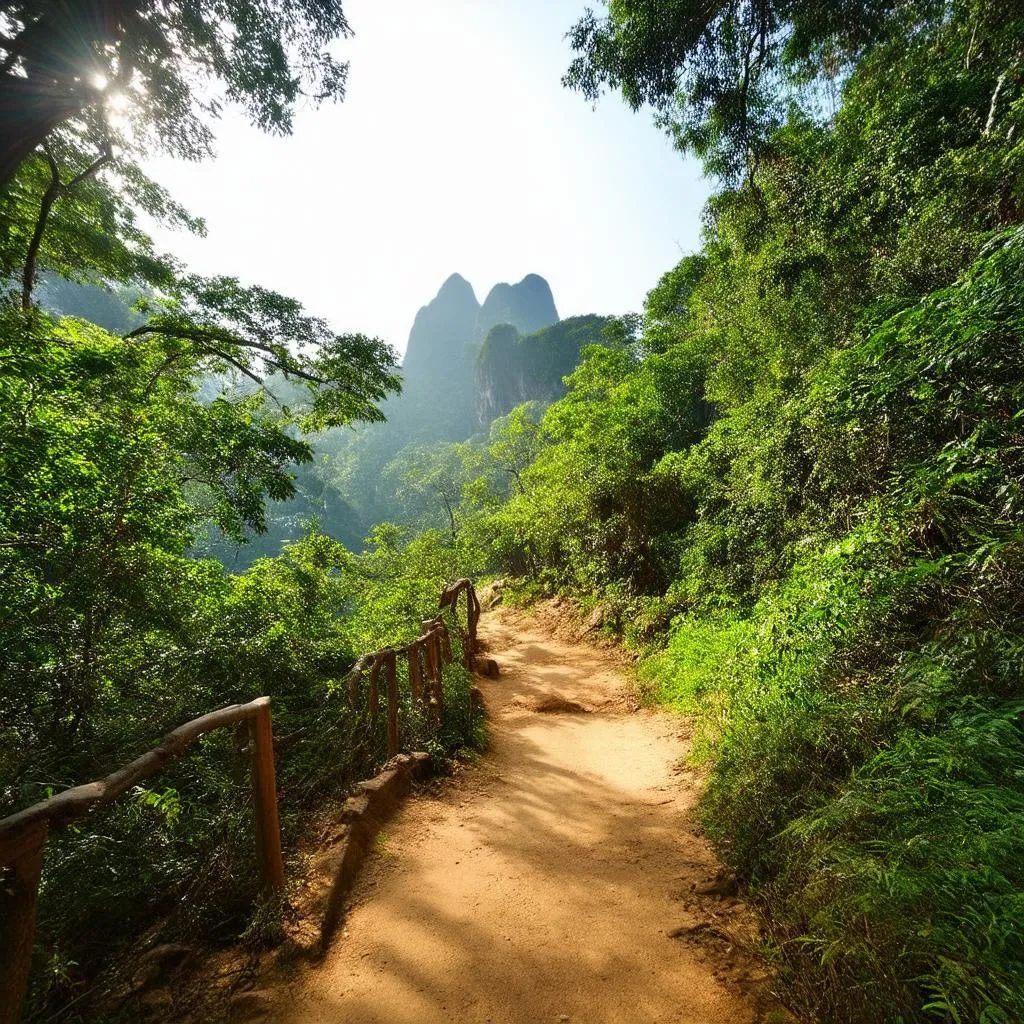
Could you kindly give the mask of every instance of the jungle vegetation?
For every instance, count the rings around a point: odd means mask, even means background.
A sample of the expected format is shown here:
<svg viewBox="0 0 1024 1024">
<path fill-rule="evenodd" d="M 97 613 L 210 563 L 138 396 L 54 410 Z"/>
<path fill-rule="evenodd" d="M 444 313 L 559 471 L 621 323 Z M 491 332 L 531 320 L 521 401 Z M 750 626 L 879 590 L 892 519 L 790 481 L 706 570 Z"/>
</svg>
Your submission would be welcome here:
<svg viewBox="0 0 1024 1024">
<path fill-rule="evenodd" d="M 200 4 L 92 4 L 119 13 L 87 48 L 110 82 L 135 58 L 148 90 L 131 138 L 106 137 L 99 100 L 71 81 L 67 113 L 10 158 L 0 209 L 6 299 L 0 317 L 0 607 L 7 650 L 0 672 L 0 802 L 9 809 L 109 768 L 114 754 L 209 706 L 269 691 L 293 727 L 331 721 L 287 771 L 286 828 L 345 776 L 326 771 L 319 752 L 344 735 L 337 683 L 360 648 L 399 639 L 447 576 L 502 574 L 528 594 L 571 593 L 637 652 L 644 694 L 694 718 L 708 781 L 699 816 L 719 853 L 764 911 L 773 957 L 792 1004 L 827 1021 L 1010 1023 L 1024 1019 L 1024 138 L 1024 15 L 1017 4 L 969 0 L 616 0 L 572 26 L 566 85 L 595 102 L 608 90 L 653 113 L 676 145 L 701 159 L 717 187 L 705 211 L 702 246 L 653 284 L 641 315 L 508 327 L 501 318 L 476 338 L 477 300 L 450 281 L 464 336 L 448 338 L 458 360 L 472 339 L 483 359 L 459 372 L 469 390 L 490 360 L 519 367 L 477 407 L 472 389 L 456 423 L 416 423 L 392 443 L 335 443 L 335 428 L 361 420 L 359 439 L 395 404 L 400 367 L 382 341 L 336 333 L 280 294 L 224 278 L 201 279 L 156 252 L 136 220 L 139 209 L 195 232 L 203 227 L 133 163 L 137 149 L 167 135 L 200 152 L 210 126 L 189 77 L 198 67 L 269 130 L 285 130 L 298 90 L 339 97 L 345 68 L 286 59 L 347 28 L 338 4 L 270 3 L 249 49 L 259 57 L 251 74 L 205 34 Z M 93 832 L 70 836 L 47 880 L 34 998 L 43 1007 L 71 999 L 95 965 L 82 926 L 96 908 L 68 895 L 87 864 L 115 865 L 108 844 L 142 851 L 101 893 L 104 914 L 144 929 L 189 889 L 195 920 L 226 938 L 244 929 L 254 894 L 235 884 L 241 814 L 211 815 L 212 793 L 230 807 L 230 763 L 213 745 Z M 303 514 L 241 573 L 201 554 L 209 538 L 257 538 L 313 467 L 353 509 L 370 478 L 382 484 L 354 538 Z M 36 277 L 133 290 L 132 320 L 102 326 L 40 308 Z M 18 65 L 35 81 L 32 32 L 44 38 L 43 4 L 23 2 L 3 13 L 4 88 Z M 576 347 L 568 357 L 544 345 L 560 336 Z M 125 880 L 146 864 L 145 891 Z"/>
</svg>

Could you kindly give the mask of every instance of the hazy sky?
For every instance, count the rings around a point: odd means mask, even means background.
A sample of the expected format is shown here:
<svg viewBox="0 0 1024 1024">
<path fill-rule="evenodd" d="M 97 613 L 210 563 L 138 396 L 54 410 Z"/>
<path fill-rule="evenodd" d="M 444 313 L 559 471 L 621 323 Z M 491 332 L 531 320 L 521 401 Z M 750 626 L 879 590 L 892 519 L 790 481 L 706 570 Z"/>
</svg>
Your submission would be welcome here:
<svg viewBox="0 0 1024 1024">
<path fill-rule="evenodd" d="M 636 311 L 660 275 L 697 246 L 701 208 L 709 190 L 696 165 L 675 153 L 648 113 L 633 114 L 613 95 L 594 108 L 559 83 L 571 57 L 564 35 L 586 6 L 587 0 L 347 0 L 344 10 L 357 36 L 336 48 L 351 63 L 348 95 L 343 104 L 300 112 L 292 137 L 267 138 L 234 116 L 220 124 L 216 161 L 193 165 L 159 159 L 148 166 L 155 177 L 209 224 L 207 239 L 159 234 L 159 240 L 201 273 L 229 273 L 295 296 L 339 330 L 378 335 L 403 351 L 414 314 L 455 270 L 470 280 L 481 302 L 491 285 L 539 272 L 550 282 L 560 315 Z"/>
</svg>

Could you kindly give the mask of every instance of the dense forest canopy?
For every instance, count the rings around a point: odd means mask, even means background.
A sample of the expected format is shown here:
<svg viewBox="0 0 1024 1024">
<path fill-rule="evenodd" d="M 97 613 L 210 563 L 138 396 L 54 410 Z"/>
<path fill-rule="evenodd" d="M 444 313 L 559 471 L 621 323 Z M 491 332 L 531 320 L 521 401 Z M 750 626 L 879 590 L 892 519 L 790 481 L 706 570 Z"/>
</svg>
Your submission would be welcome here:
<svg viewBox="0 0 1024 1024">
<path fill-rule="evenodd" d="M 694 717 L 708 782 L 699 814 L 720 855 L 763 907 L 780 982 L 793 1006 L 826 1020 L 1007 1023 L 1024 1019 L 1024 535 L 1024 225 L 1024 14 L 1016 3 L 916 0 L 615 0 L 570 28 L 567 84 L 592 102 L 609 89 L 652 115 L 715 181 L 699 248 L 654 282 L 641 315 L 559 317 L 549 284 L 536 275 L 493 288 L 483 303 L 456 273 L 417 315 L 403 365 L 382 340 L 338 332 L 285 296 L 226 277 L 198 277 L 155 248 L 140 215 L 199 234 L 205 227 L 139 167 L 152 145 L 201 157 L 223 101 L 240 102 L 264 129 L 286 132 L 296 101 L 340 98 L 346 70 L 325 48 L 348 28 L 338 4 L 160 3 L 10 4 L 0 16 L 1 256 L 6 293 L 0 314 L 0 603 L 6 656 L 0 668 L 0 806 L 6 811 L 110 769 L 165 727 L 221 704 L 270 692 L 282 721 L 311 740 L 285 770 L 289 836 L 305 810 L 344 782 L 325 762 L 363 767 L 339 697 L 340 680 L 360 650 L 404 640 L 446 577 L 500 574 L 525 597 L 567 593 L 636 653 L 645 696 Z M 73 999 L 106 954 L 89 936 L 96 921 L 131 940 L 188 892 L 191 918 L 166 927 L 237 934 L 252 913 L 228 756 L 212 745 L 156 789 L 110 814 L 101 832 L 60 839 L 45 882 L 32 1005 L 54 1009 Z M 74 879 L 103 863 L 109 880 L 97 893 L 78 893 Z M 116 121 L 109 100 L 121 90 L 132 96 L 128 120 Z M 76 45 L 54 58 L 55 40 L 74 30 Z M 475 739 L 454 729 L 445 750 Z M 136 852 L 114 865 L 113 847 Z"/>
</svg>

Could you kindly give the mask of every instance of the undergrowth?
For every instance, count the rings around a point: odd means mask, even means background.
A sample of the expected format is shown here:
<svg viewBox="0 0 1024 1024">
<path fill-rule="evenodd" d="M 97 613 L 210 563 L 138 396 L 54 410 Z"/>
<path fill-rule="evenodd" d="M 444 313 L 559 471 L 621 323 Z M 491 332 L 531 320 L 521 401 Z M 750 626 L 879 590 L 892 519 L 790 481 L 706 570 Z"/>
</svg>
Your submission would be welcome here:
<svg viewBox="0 0 1024 1024">
<path fill-rule="evenodd" d="M 203 647 L 189 651 L 164 649 L 163 671 L 173 658 L 187 658 L 187 676 L 205 682 L 185 693 L 161 689 L 160 716 L 132 718 L 112 705 L 109 727 L 100 714 L 93 721 L 106 744 L 68 764 L 82 782 L 116 769 L 181 721 L 226 704 L 268 694 L 272 701 L 278 795 L 287 876 L 292 890 L 303 860 L 296 853 L 315 812 L 345 797 L 354 782 L 372 776 L 387 759 L 385 714 L 373 730 L 365 713 L 349 707 L 345 676 L 357 654 L 417 636 L 421 620 L 435 614 L 441 586 L 458 573 L 450 557 L 427 535 L 406 546 L 380 545 L 358 558 L 330 539 L 314 535 L 289 547 L 281 558 L 259 561 L 241 577 L 212 577 L 222 589 L 208 622 L 212 633 Z M 254 844 L 251 771 L 245 736 L 224 728 L 202 738 L 187 754 L 108 808 L 50 836 L 41 887 L 28 1020 L 41 1020 L 59 1010 L 64 1021 L 131 1018 L 140 1010 L 136 1002 L 119 1002 L 132 945 L 172 942 L 194 945 L 271 944 L 280 938 L 289 903 L 261 900 Z M 407 665 L 398 659 L 399 720 L 402 749 L 426 749 L 439 770 L 458 752 L 483 748 L 484 725 L 471 700 L 471 677 L 462 664 L 461 640 L 452 628 L 453 663 L 444 667 L 444 713 L 440 730 L 432 731 L 421 706 L 412 703 Z"/>
<path fill-rule="evenodd" d="M 1024 291 L 1024 235 L 1008 236 L 960 282 L 879 325 L 817 370 L 793 412 L 808 448 L 819 452 L 821 500 L 848 503 L 855 526 L 840 535 L 805 536 L 794 543 L 789 569 L 749 607 L 706 608 L 677 618 L 666 651 L 648 659 L 641 673 L 663 703 L 698 717 L 700 750 L 712 766 L 701 817 L 716 847 L 768 908 L 792 988 L 805 1006 L 831 1020 L 885 1022 L 929 1019 L 1007 1024 L 1024 1019 L 1024 663 L 1021 410 L 1024 406 Z M 858 501 L 863 465 L 848 438 L 868 426 L 875 496 Z"/>
</svg>

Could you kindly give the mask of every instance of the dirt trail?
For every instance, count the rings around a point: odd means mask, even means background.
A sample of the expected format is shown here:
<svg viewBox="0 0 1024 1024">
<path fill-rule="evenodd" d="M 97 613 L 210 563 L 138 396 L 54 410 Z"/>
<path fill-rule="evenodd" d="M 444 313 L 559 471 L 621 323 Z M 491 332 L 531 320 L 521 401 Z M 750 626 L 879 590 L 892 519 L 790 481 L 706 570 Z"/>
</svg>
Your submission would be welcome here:
<svg viewBox="0 0 1024 1024">
<path fill-rule="evenodd" d="M 739 1024 L 784 1018 L 769 1010 L 764 970 L 743 948 L 757 938 L 747 908 L 729 897 L 698 894 L 716 877 L 717 862 L 686 817 L 696 795 L 692 777 L 677 768 L 688 747 L 679 719 L 627 707 L 625 684 L 611 653 L 558 638 L 542 620 L 501 609 L 484 616 L 480 635 L 502 669 L 500 679 L 481 681 L 493 733 L 487 757 L 432 793 L 412 799 L 389 826 L 359 881 L 344 926 L 322 964 L 298 976 L 277 1003 L 272 1019 L 281 1024 L 317 1021 L 402 1024 L 568 1021 L 586 1024 L 662 1021 Z M 559 699 L 577 702 L 588 712 L 538 711 L 536 707 L 558 707 Z"/>
</svg>

